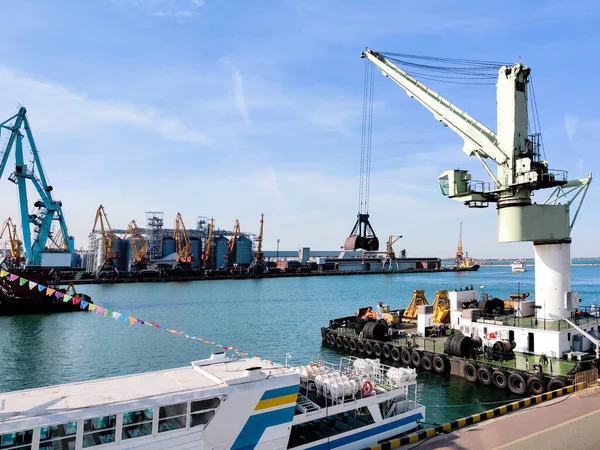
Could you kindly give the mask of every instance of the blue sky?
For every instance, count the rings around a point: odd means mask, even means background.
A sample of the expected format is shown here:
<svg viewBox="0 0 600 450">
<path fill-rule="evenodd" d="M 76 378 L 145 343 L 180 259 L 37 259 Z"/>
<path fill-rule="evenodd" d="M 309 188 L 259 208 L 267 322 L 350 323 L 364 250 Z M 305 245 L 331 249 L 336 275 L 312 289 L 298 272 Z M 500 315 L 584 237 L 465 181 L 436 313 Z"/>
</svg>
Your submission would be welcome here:
<svg viewBox="0 0 600 450">
<path fill-rule="evenodd" d="M 4 45 L 0 51 L 0 117 L 10 117 L 20 103 L 26 107 L 45 168 L 64 210 L 77 247 L 86 247 L 96 208 L 103 203 L 113 227 L 124 227 L 132 218 L 142 224 L 145 210 L 162 210 L 169 221 L 180 211 L 190 229 L 199 215 L 214 217 L 221 228 L 230 228 L 238 217 L 244 230 L 257 232 L 260 214 L 265 213 L 265 247 L 273 250 L 279 237 L 282 250 L 308 246 L 317 249 L 339 249 L 354 223 L 357 205 L 362 103 L 363 61 L 358 57 L 365 46 L 382 51 L 501 61 L 522 61 L 532 69 L 547 158 L 552 168 L 568 170 L 572 179 L 594 171 L 599 162 L 600 124 L 597 83 L 600 6 L 597 2 L 496 2 L 484 5 L 479 2 L 312 1 L 122 0 L 22 1 L 3 4 Z M 374 229 L 383 241 L 388 234 L 404 235 L 398 246 L 413 256 L 450 256 L 455 251 L 459 222 L 464 221 L 464 247 L 475 257 L 532 257 L 532 244 L 498 244 L 496 209 L 471 210 L 438 194 L 437 175 L 450 168 L 472 168 L 476 179 L 485 178 L 481 167 L 461 152 L 461 139 L 435 121 L 427 111 L 387 79 L 376 76 L 370 213 Z M 495 130 L 495 88 L 430 83 L 437 91 Z M 600 255 L 598 185 L 593 183 L 573 233 L 572 256 Z M 4 177 L 0 182 L 2 216 L 17 216 L 16 188 Z"/>
</svg>

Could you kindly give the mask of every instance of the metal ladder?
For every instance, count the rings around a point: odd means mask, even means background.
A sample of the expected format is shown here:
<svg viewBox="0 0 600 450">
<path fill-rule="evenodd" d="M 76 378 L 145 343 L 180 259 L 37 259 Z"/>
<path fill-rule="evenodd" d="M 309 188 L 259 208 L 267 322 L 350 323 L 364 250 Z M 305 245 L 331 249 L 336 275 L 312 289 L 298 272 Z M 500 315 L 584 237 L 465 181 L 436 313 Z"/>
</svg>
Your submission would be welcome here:
<svg viewBox="0 0 600 450">
<path fill-rule="evenodd" d="M 296 407 L 303 413 L 319 411 L 321 408 L 311 400 L 303 395 L 299 394 L 297 400 Z"/>
</svg>

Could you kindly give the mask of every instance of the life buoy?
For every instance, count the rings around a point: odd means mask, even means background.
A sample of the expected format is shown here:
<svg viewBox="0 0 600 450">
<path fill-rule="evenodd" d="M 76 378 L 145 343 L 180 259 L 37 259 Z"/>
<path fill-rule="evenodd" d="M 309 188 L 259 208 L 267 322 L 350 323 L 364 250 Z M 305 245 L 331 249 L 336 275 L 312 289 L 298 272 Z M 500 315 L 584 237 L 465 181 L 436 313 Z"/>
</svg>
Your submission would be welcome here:
<svg viewBox="0 0 600 450">
<path fill-rule="evenodd" d="M 489 333 L 489 339 L 495 339 L 496 337 L 495 333 L 494 332 L 490 332 L 492 333 Z"/>
<path fill-rule="evenodd" d="M 373 385 L 370 381 L 366 380 L 362 382 L 361 388 L 361 392 L 363 396 L 364 397 L 368 397 L 372 394 L 373 390 Z"/>
<path fill-rule="evenodd" d="M 485 334 L 483 338 L 485 340 L 490 340 L 489 334 Z"/>
</svg>

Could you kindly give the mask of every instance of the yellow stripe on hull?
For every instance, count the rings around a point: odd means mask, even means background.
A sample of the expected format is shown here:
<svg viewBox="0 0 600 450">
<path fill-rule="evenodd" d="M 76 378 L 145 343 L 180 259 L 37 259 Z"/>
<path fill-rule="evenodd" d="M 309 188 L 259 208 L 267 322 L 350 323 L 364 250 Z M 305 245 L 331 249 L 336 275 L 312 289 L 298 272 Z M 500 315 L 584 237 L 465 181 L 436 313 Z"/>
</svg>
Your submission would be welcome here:
<svg viewBox="0 0 600 450">
<path fill-rule="evenodd" d="M 287 395 L 264 400 L 260 400 L 255 408 L 255 411 L 258 410 L 280 406 L 291 403 L 295 403 L 297 399 L 297 393 Z"/>
</svg>

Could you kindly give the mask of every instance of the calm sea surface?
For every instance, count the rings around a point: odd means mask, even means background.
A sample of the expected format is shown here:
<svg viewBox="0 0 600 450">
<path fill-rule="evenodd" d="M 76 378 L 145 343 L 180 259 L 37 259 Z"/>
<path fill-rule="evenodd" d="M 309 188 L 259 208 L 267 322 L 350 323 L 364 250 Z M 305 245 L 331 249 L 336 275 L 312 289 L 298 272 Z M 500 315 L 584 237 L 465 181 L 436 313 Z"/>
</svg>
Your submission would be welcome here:
<svg viewBox="0 0 600 450">
<path fill-rule="evenodd" d="M 427 297 L 432 302 L 436 289 L 451 289 L 473 285 L 495 296 L 504 297 L 518 289 L 533 292 L 534 270 L 514 275 L 509 267 L 484 266 L 476 273 L 405 274 L 249 280 L 235 280 L 81 286 L 81 290 L 91 295 L 96 304 L 148 321 L 227 345 L 280 362 L 284 362 L 286 352 L 291 353 L 293 364 L 307 363 L 317 352 L 330 361 L 336 361 L 340 354 L 321 346 L 320 328 L 331 318 L 352 314 L 358 307 L 375 306 L 377 301 L 388 303 L 394 308 L 403 308 L 411 300 L 413 289 L 425 289 Z M 132 326 L 91 312 L 13 317 L 0 317 L 0 391 L 16 390 L 96 378 L 185 366 L 191 361 L 209 356 L 214 347 L 138 324 Z M 460 378 L 425 373 L 419 375 L 419 400 L 427 406 L 427 423 L 439 423 L 481 411 L 512 398 L 508 393 L 469 383 Z M 600 267 L 579 267 L 572 267 L 572 288 L 579 291 L 585 305 L 600 299 Z"/>
</svg>

